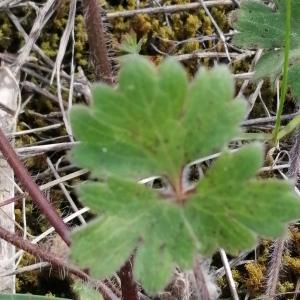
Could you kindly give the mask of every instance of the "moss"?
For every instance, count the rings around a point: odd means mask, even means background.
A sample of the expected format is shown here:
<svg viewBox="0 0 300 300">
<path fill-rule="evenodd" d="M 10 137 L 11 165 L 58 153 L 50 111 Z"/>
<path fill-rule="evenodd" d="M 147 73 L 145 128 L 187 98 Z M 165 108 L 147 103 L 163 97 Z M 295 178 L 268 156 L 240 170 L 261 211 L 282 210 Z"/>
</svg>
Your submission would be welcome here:
<svg viewBox="0 0 300 300">
<path fill-rule="evenodd" d="M 186 43 L 185 43 L 183 47 L 182 48 L 181 52 L 184 53 L 192 53 L 199 50 L 200 48 L 199 42 L 195 41 L 190 41 Z"/>
<path fill-rule="evenodd" d="M 18 275 L 16 281 L 16 292 L 19 293 L 24 292 L 28 292 L 29 290 L 33 290 L 37 289 L 38 285 L 38 271 L 33 271 L 31 272 L 25 272 Z M 30 265 L 36 263 L 36 259 L 31 255 L 27 253 L 26 252 L 23 256 L 19 265 L 19 267 L 22 267 Z"/>
<path fill-rule="evenodd" d="M 186 27 L 186 32 L 187 36 L 194 36 L 197 32 L 199 28 L 202 24 L 203 23 L 199 20 L 198 16 L 194 15 L 188 15 L 187 19 L 186 20 L 185 29 Z"/>
<path fill-rule="evenodd" d="M 59 36 L 56 34 L 52 34 L 47 41 L 43 41 L 41 44 L 41 48 L 44 52 L 45 54 L 51 58 L 55 57 L 57 54 L 60 39 Z"/>
<path fill-rule="evenodd" d="M 150 16 L 145 14 L 140 14 L 133 17 L 132 25 L 137 34 L 137 36 L 144 36 L 148 34 L 151 30 L 152 29 L 152 25 L 150 21 Z"/>
<path fill-rule="evenodd" d="M 245 285 L 250 293 L 253 295 L 259 292 L 263 285 L 264 281 L 264 277 L 266 269 L 265 266 L 255 262 L 251 263 L 249 263 L 245 264 L 245 268 L 247 272 L 247 275 L 245 281 Z"/>
<path fill-rule="evenodd" d="M 78 64 L 84 67 L 88 65 L 89 58 L 87 54 L 88 52 L 88 46 L 87 48 L 88 39 L 87 34 L 85 30 L 84 23 L 84 17 L 81 15 L 77 15 L 75 21 L 75 58 Z"/>
<path fill-rule="evenodd" d="M 300 274 L 300 258 L 298 257 L 292 257 L 288 255 L 285 255 L 283 258 L 283 262 L 285 266 L 286 266 L 295 274 L 299 276 Z"/>
<path fill-rule="evenodd" d="M 13 37 L 13 27 L 6 13 L 2 12 L 0 12 L 0 35 L 1 43 L 0 47 L 1 51 L 3 51 L 8 50 L 14 40 Z"/>
<path fill-rule="evenodd" d="M 282 294 L 289 292 L 294 291 L 295 287 L 295 285 L 291 282 L 286 281 L 282 283 L 279 283 L 278 285 L 278 289 L 277 287 L 278 293 L 284 293 Z"/>
</svg>

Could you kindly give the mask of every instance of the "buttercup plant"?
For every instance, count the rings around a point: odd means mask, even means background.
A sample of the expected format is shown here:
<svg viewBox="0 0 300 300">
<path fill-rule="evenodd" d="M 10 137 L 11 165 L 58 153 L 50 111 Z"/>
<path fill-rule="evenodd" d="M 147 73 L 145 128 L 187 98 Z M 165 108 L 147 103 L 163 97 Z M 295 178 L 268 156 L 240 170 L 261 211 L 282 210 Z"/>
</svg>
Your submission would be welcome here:
<svg viewBox="0 0 300 300">
<path fill-rule="evenodd" d="M 75 106 L 70 115 L 75 137 L 82 142 L 72 150 L 73 163 L 91 170 L 91 177 L 99 179 L 83 183 L 78 190 L 81 201 L 99 216 L 72 234 L 71 258 L 81 266 L 89 268 L 91 275 L 100 278 L 109 276 L 119 269 L 130 256 L 135 252 L 134 275 L 148 292 L 154 294 L 163 288 L 170 281 L 175 265 L 186 269 L 191 268 L 196 254 L 211 256 L 220 246 L 232 254 L 254 247 L 257 237 L 276 238 L 284 233 L 287 223 L 300 217 L 300 204 L 288 183 L 274 179 L 262 180 L 255 177 L 263 163 L 263 146 L 257 143 L 249 144 L 236 151 L 231 151 L 226 148 L 230 141 L 238 136 L 241 130 L 239 125 L 245 115 L 245 104 L 243 99 L 234 99 L 234 81 L 226 66 L 218 66 L 209 71 L 201 69 L 190 84 L 182 66 L 173 59 L 167 59 L 157 68 L 147 59 L 137 55 L 128 57 L 120 69 L 117 88 L 98 83 L 93 90 L 93 100 L 90 107 Z M 183 174 L 184 167 L 196 159 L 216 152 L 222 151 L 221 155 L 212 165 L 203 179 L 192 189 L 185 189 Z M 160 175 L 171 187 L 168 193 L 161 193 L 138 183 L 139 179 L 153 175 Z"/>
</svg>

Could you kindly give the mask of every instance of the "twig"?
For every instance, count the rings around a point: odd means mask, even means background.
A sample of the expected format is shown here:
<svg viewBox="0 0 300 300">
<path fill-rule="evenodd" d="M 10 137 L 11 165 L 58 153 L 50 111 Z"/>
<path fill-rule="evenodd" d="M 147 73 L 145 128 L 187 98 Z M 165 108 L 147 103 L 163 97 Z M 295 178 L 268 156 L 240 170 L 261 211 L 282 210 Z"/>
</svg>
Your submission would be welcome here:
<svg viewBox="0 0 300 300">
<path fill-rule="evenodd" d="M 27 81 L 23 81 L 21 84 L 25 89 L 29 91 L 33 91 L 44 96 L 53 101 L 57 104 L 60 104 L 60 102 L 59 98 L 51 93 L 46 89 L 38 86 L 32 82 Z M 66 108 L 67 105 L 64 101 L 63 104 Z"/>
<path fill-rule="evenodd" d="M 4 104 L 0 102 L 0 110 L 2 110 L 8 114 L 12 116 L 15 116 L 16 112 Z"/>
<path fill-rule="evenodd" d="M 18 178 L 30 195 L 34 201 L 44 214 L 47 218 L 51 225 L 55 228 L 57 232 L 68 245 L 70 245 L 69 230 L 57 214 L 56 212 L 49 202 L 41 192 L 38 187 L 33 181 L 31 177 L 7 139 L 1 128 L 0 129 L 0 150 L 15 173 Z"/>
<path fill-rule="evenodd" d="M 67 263 L 61 259 L 47 251 L 46 251 L 35 245 L 15 234 L 13 234 L 6 230 L 0 227 L 0 238 L 5 240 L 9 242 L 15 246 L 29 253 L 38 258 L 50 263 L 53 267 L 64 270 L 80 278 L 85 281 L 93 283 L 93 286 L 97 288 L 102 294 L 112 300 L 119 300 L 108 287 L 104 285 L 101 281 L 96 281 L 90 277 L 84 272 L 75 266 L 74 266 L 69 263 Z"/>
<path fill-rule="evenodd" d="M 105 82 L 109 84 L 113 84 L 114 80 L 113 76 L 111 63 L 109 59 L 107 46 L 107 40 L 105 34 L 104 25 L 102 20 L 101 13 L 99 5 L 96 0 L 83 0 L 82 2 L 84 7 L 85 23 L 86 30 L 87 32 L 89 45 L 93 63 L 95 68 L 96 79 Z"/>
<path fill-rule="evenodd" d="M 36 128 L 20 131 L 9 133 L 6 135 L 10 137 L 12 136 L 14 137 L 19 136 L 26 135 L 39 132 L 43 132 L 49 130 L 51 130 L 59 128 L 64 124 L 61 123 L 57 123 L 59 124 L 55 124 L 47 126 Z"/>
<path fill-rule="evenodd" d="M 256 52 L 250 51 L 246 51 L 243 53 L 229 53 L 229 54 L 222 52 L 210 52 L 198 51 L 200 52 L 195 52 L 191 53 L 178 55 L 174 56 L 174 58 L 180 61 L 183 61 L 191 59 L 210 58 L 225 58 L 229 55 L 232 58 L 237 59 L 239 60 L 253 55 Z"/>
<path fill-rule="evenodd" d="M 27 156 L 34 155 L 50 151 L 58 151 L 67 150 L 78 144 L 78 142 L 65 142 L 63 143 L 58 143 L 46 145 L 33 146 L 17 148 L 16 151 L 19 155 L 23 156 Z"/>
<path fill-rule="evenodd" d="M 276 116 L 272 117 L 257 118 L 244 121 L 243 121 L 241 125 L 244 126 L 251 126 L 260 124 L 273 123 L 276 121 Z M 299 112 L 290 114 L 287 115 L 283 115 L 281 118 L 282 121 L 291 120 L 295 117 L 299 115 Z"/>
<path fill-rule="evenodd" d="M 195 10 L 202 7 L 201 3 L 197 2 L 196 3 L 192 3 L 177 5 L 162 6 L 156 7 L 145 8 L 127 11 L 111 12 L 106 14 L 107 19 L 112 19 L 120 17 L 130 17 L 134 16 L 138 14 L 151 14 L 170 13 L 174 13 L 182 11 L 193 10 Z M 209 0 L 211 1 L 206 1 L 204 2 L 206 6 L 206 7 L 217 6 L 221 5 L 224 6 L 228 6 L 232 5 L 232 0 Z"/>
<path fill-rule="evenodd" d="M 2 274 L 0 274 L 0 277 L 9 276 L 15 275 L 27 272 L 29 272 L 46 267 L 51 266 L 48 262 L 40 262 L 31 265 L 19 268 L 11 272 L 7 272 Z"/>
</svg>

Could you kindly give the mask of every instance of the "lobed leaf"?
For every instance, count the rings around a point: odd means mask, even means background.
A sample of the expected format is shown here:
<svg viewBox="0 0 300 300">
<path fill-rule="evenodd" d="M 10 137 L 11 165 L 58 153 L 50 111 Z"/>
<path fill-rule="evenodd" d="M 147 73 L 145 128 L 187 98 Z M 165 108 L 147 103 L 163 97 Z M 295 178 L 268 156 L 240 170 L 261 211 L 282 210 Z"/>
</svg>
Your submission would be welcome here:
<svg viewBox="0 0 300 300">
<path fill-rule="evenodd" d="M 234 93 L 234 85 L 232 77 L 226 67 L 218 67 L 211 71 L 201 71 L 191 85 L 188 85 L 186 74 L 181 66 L 174 59 L 168 59 L 156 70 L 152 64 L 147 60 L 138 56 L 130 56 L 120 72 L 119 85 L 116 89 L 103 85 L 95 86 L 93 93 L 93 103 L 91 108 L 75 107 L 71 114 L 71 122 L 76 137 L 81 140 L 81 144 L 77 146 L 73 152 L 73 159 L 77 165 L 88 168 L 97 176 L 115 174 L 135 179 L 155 174 L 167 174 L 172 181 L 176 181 L 181 169 L 188 163 L 197 158 L 222 149 L 231 139 L 239 133 L 239 124 L 245 114 L 245 105 L 239 100 L 233 101 Z"/>
<path fill-rule="evenodd" d="M 89 268 L 92 275 L 98 278 L 109 276 L 119 269 L 132 253 L 136 252 L 134 268 L 134 274 L 150 294 L 154 294 L 168 284 L 175 265 L 185 269 L 192 267 L 194 255 L 198 252 L 211 256 L 219 247 L 225 248 L 229 253 L 234 254 L 253 246 L 258 237 L 276 237 L 284 233 L 286 223 L 300 216 L 300 205 L 288 183 L 272 180 L 261 181 L 254 178 L 263 162 L 263 148 L 257 144 L 248 145 L 238 151 L 222 153 L 195 189 L 181 197 L 176 194 L 180 191 L 182 168 L 192 160 L 223 148 L 239 131 L 239 124 L 246 108 L 240 99 L 233 100 L 234 83 L 226 67 L 217 67 L 210 71 L 200 70 L 192 83 L 188 84 L 186 75 L 181 66 L 173 60 L 166 60 L 157 70 L 145 59 L 133 55 L 124 65 L 119 78 L 119 86 L 115 89 L 101 84 L 94 89 L 94 101 L 91 108 L 78 107 L 73 109 L 71 116 L 74 132 L 81 142 L 72 153 L 75 162 L 90 169 L 101 181 L 88 182 L 80 186 L 79 193 L 81 201 L 99 215 L 94 221 L 73 233 L 72 257 L 80 266 Z M 168 197 L 134 181 L 137 176 L 159 174 L 169 178 L 174 194 Z M 266 58 L 266 64 L 272 66 Z"/>
<path fill-rule="evenodd" d="M 203 254 L 211 255 L 220 247 L 225 248 L 230 254 L 236 254 L 240 251 L 251 248 L 259 237 L 273 238 L 284 234 L 286 223 L 300 216 L 300 203 L 296 198 L 290 186 L 284 182 L 273 180 L 260 181 L 255 178 L 256 172 L 262 164 L 262 146 L 257 144 L 252 144 L 244 147 L 239 151 L 232 153 L 226 152 L 218 159 L 208 172 L 206 177 L 199 184 L 197 189 L 184 206 L 173 203 L 167 200 L 160 199 L 156 192 L 140 184 L 118 178 L 111 178 L 105 183 L 90 182 L 81 186 L 80 196 L 85 204 L 102 216 L 73 234 L 72 256 L 77 263 L 83 267 L 89 267 L 92 275 L 96 277 L 102 277 L 113 274 L 133 252 L 137 249 L 134 273 L 145 289 L 150 293 L 154 293 L 162 289 L 168 283 L 173 269 L 177 264 L 184 269 L 192 267 L 194 254 L 198 251 Z"/>
<path fill-rule="evenodd" d="M 273 80 L 279 76 L 282 72 L 283 64 L 284 60 L 283 55 L 285 36 L 285 1 L 276 0 L 274 9 L 256 0 L 243 0 L 238 13 L 238 20 L 234 26 L 238 33 L 233 39 L 233 43 L 244 48 L 261 48 L 267 51 L 260 59 L 256 67 L 254 79 L 257 80 L 265 77 L 269 77 Z M 292 0 L 291 31 L 291 48 L 289 58 L 290 65 L 288 83 L 295 97 L 300 101 L 300 90 L 298 86 L 298 79 L 300 75 L 299 69 L 300 61 L 300 2 L 297 0 Z"/>
<path fill-rule="evenodd" d="M 84 203 L 98 212 L 102 212 L 102 217 L 76 231 L 73 236 L 72 256 L 77 263 L 83 267 L 89 267 L 92 275 L 99 277 L 114 273 L 138 246 L 138 253 L 135 260 L 135 274 L 149 292 L 155 292 L 161 289 L 167 284 L 174 266 L 178 263 L 184 267 L 191 265 L 193 258 L 193 245 L 186 229 L 181 220 L 181 208 L 175 204 L 160 200 L 154 191 L 139 184 L 116 178 L 110 178 L 107 183 L 89 183 L 82 186 L 80 193 Z M 153 277 L 159 268 L 160 274 Z"/>
<path fill-rule="evenodd" d="M 300 203 L 295 197 L 290 186 L 284 182 L 272 180 L 259 181 L 253 178 L 259 167 L 262 161 L 262 147 L 256 144 L 244 147 L 236 153 L 225 153 L 220 157 L 209 171 L 206 178 L 200 182 L 197 192 L 190 200 L 185 207 L 185 216 L 194 232 L 194 236 L 197 237 L 201 252 L 210 254 L 221 247 L 226 249 L 229 253 L 237 254 L 239 250 L 250 248 L 253 244 L 257 235 L 264 237 L 270 238 L 282 235 L 284 232 L 286 222 L 298 218 L 300 214 Z"/>
</svg>

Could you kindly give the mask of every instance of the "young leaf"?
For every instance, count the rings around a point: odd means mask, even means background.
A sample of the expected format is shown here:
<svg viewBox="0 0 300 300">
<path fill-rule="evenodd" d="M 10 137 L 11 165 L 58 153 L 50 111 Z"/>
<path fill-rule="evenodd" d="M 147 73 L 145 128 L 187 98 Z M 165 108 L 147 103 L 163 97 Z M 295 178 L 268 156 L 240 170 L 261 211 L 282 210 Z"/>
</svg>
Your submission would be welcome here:
<svg viewBox="0 0 300 300">
<path fill-rule="evenodd" d="M 262 56 L 257 65 L 254 79 L 260 79 L 264 77 L 271 77 L 273 80 L 281 74 L 283 66 L 284 58 L 283 52 L 285 37 L 285 1 L 280 0 L 276 0 L 274 9 L 256 0 L 247 0 L 242 2 L 241 7 L 238 13 L 238 20 L 234 28 L 238 30 L 238 34 L 234 37 L 233 42 L 236 45 L 245 48 L 261 48 L 266 50 L 266 53 Z M 293 74 L 289 73 L 288 83 L 295 97 L 300 101 L 300 90 L 298 86 L 298 79 L 300 75 L 299 69 L 300 59 L 300 2 L 297 0 L 292 0 L 291 31 L 291 48 L 289 57 L 290 69 Z"/>
<path fill-rule="evenodd" d="M 137 56 L 131 56 L 126 61 L 120 72 L 118 89 L 102 85 L 95 86 L 93 93 L 93 103 L 90 108 L 76 107 L 72 110 L 71 121 L 75 135 L 81 142 L 73 152 L 74 161 L 80 166 L 89 168 L 96 176 L 111 174 L 123 175 L 134 179 L 155 174 L 167 174 L 174 183 L 178 178 L 180 171 L 186 164 L 195 159 L 221 149 L 235 136 L 239 133 L 239 123 L 244 116 L 245 106 L 241 100 L 233 100 L 234 94 L 234 82 L 226 67 L 218 67 L 211 71 L 200 71 L 191 85 L 188 85 L 187 77 L 182 67 L 174 59 L 167 59 L 157 70 L 147 59 Z"/>
<path fill-rule="evenodd" d="M 206 178 L 200 182 L 196 194 L 190 199 L 185 208 L 185 217 L 193 231 L 194 237 L 197 237 L 201 252 L 211 254 L 220 247 L 224 248 L 230 253 L 237 254 L 238 250 L 250 248 L 253 244 L 256 235 L 269 238 L 281 235 L 284 230 L 284 225 L 287 221 L 298 218 L 300 214 L 300 202 L 295 200 L 295 196 L 290 186 L 286 183 L 274 180 L 265 180 L 265 181 L 253 179 L 262 161 L 262 151 L 261 146 L 255 144 L 244 147 L 236 153 L 224 153 L 216 162 L 213 167 L 209 170 Z"/>
</svg>

